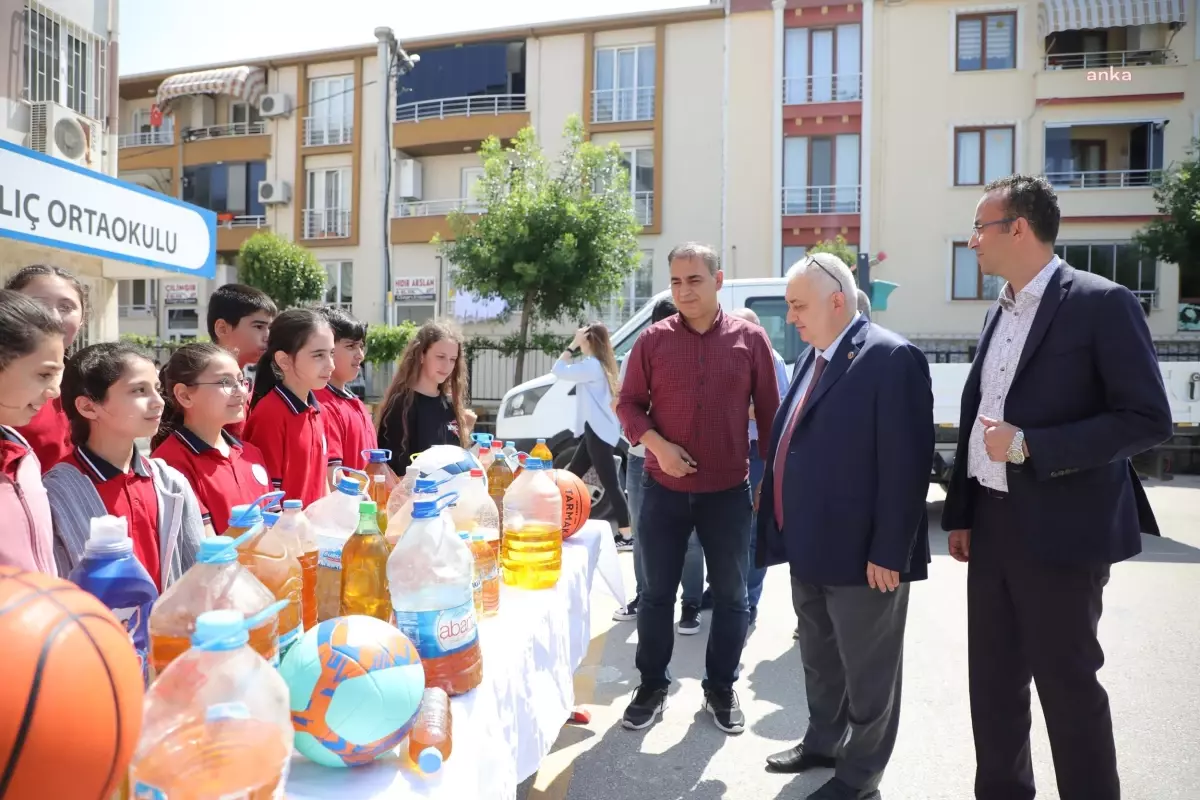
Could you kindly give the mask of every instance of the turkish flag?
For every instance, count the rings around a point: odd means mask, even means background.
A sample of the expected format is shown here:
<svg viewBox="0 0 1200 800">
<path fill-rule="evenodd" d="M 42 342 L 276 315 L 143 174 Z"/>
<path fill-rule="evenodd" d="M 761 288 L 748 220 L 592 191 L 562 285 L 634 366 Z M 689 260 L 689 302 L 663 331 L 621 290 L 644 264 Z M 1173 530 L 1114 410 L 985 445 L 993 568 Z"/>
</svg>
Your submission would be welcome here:
<svg viewBox="0 0 1200 800">
<path fill-rule="evenodd" d="M 163 114 L 157 104 L 151 106 L 150 115 L 150 122 L 152 127 L 157 128 L 161 127 L 163 119 Z"/>
</svg>

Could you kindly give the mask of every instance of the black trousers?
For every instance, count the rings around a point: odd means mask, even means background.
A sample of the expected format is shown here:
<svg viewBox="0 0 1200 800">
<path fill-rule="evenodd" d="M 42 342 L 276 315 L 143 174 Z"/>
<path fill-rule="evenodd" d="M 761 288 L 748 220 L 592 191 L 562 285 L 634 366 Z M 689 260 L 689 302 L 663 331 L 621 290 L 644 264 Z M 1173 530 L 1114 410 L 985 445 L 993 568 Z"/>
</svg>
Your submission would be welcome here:
<svg viewBox="0 0 1200 800">
<path fill-rule="evenodd" d="M 568 467 L 569 471 L 582 478 L 590 468 L 594 468 L 616 515 L 616 520 L 619 528 L 626 528 L 630 526 L 630 516 L 624 492 L 621 487 L 614 459 L 615 448 L 598 437 L 589 424 L 585 423 L 584 433 Z"/>
<path fill-rule="evenodd" d="M 968 582 L 969 689 L 977 765 L 975 792 L 977 800 L 1034 800 L 1035 790 L 1030 751 L 1031 678 L 1036 684 L 1048 730 L 1060 800 L 1120 800 L 1120 789 L 1108 695 L 1096 677 L 1104 658 L 1096 633 L 1102 612 L 1102 594 L 1109 577 L 1109 565 L 1053 565 L 1032 558 L 1021 544 L 1020 530 L 1010 497 L 979 488 L 971 537 Z"/>
</svg>

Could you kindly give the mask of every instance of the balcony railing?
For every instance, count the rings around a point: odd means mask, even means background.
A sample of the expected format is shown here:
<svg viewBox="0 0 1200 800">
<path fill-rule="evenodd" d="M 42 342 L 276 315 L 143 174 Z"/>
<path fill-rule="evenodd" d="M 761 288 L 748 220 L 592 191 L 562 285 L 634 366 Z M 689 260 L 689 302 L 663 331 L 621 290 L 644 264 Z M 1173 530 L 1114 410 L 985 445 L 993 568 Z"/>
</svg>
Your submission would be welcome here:
<svg viewBox="0 0 1200 800">
<path fill-rule="evenodd" d="M 304 122 L 304 146 L 313 146 L 342 145 L 352 143 L 353 126 L 351 120 L 337 120 L 326 117 L 305 117 Z"/>
<path fill-rule="evenodd" d="M 1171 64 L 1178 63 L 1177 55 L 1170 49 L 1092 52 L 1082 53 L 1047 53 L 1044 60 L 1044 69 L 1052 70 L 1122 68 Z"/>
<path fill-rule="evenodd" d="M 654 119 L 655 93 L 655 86 L 593 90 L 592 103 L 592 122 L 597 123 L 640 121 Z"/>
<path fill-rule="evenodd" d="M 185 133 L 185 140 L 193 141 L 226 137 L 232 137 L 264 135 L 266 131 L 266 122 L 261 120 L 256 122 L 240 122 L 221 125 L 214 125 L 188 129 Z"/>
<path fill-rule="evenodd" d="M 345 238 L 350 236 L 350 209 L 304 209 L 303 214 L 303 239 Z"/>
<path fill-rule="evenodd" d="M 251 227 L 254 228 L 262 228 L 267 226 L 267 221 L 265 216 L 261 215 L 238 215 L 231 218 L 222 219 L 218 216 L 218 225 L 227 229 Z"/>
<path fill-rule="evenodd" d="M 844 214 L 861 213 L 861 187 L 856 185 L 849 186 L 818 186 L 784 187 L 782 201 L 784 215 L 833 214 Z"/>
<path fill-rule="evenodd" d="M 654 193 L 651 191 L 634 191 L 633 198 L 634 213 L 637 220 L 641 225 L 646 226 L 652 224 L 654 207 Z"/>
<path fill-rule="evenodd" d="M 784 104 L 792 104 L 856 101 L 862 99 L 862 75 L 855 73 L 822 76 L 784 77 Z"/>
<path fill-rule="evenodd" d="M 1076 171 L 1046 172 L 1045 177 L 1055 188 L 1086 189 L 1115 188 L 1142 188 L 1155 186 L 1161 181 L 1162 170 L 1102 170 L 1100 171 Z"/>
<path fill-rule="evenodd" d="M 174 141 L 173 130 L 152 130 L 145 132 L 128 133 L 118 136 L 118 148 L 151 146 L 172 145 Z"/>
<path fill-rule="evenodd" d="M 469 213 L 481 213 L 485 210 L 483 205 L 475 198 L 461 198 L 425 201 L 406 201 L 396 202 L 394 216 L 406 218 L 411 217 L 445 216 L 456 210 L 460 210 Z"/>
<path fill-rule="evenodd" d="M 508 94 L 506 95 L 484 95 L 428 100 L 398 105 L 395 118 L 397 122 L 418 122 L 424 120 L 469 116 L 494 116 L 505 113 L 526 111 L 526 94 Z"/>
</svg>

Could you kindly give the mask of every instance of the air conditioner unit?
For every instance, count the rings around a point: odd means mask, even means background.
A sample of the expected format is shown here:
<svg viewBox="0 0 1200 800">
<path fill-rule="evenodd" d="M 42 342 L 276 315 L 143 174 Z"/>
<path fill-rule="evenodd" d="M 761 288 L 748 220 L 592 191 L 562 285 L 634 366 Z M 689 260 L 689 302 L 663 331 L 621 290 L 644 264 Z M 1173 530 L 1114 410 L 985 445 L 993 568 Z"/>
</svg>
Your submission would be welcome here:
<svg viewBox="0 0 1200 800">
<path fill-rule="evenodd" d="M 397 193 L 400 200 L 405 201 L 418 201 L 422 199 L 423 181 L 423 171 L 421 162 L 414 159 L 400 159 L 397 180 Z"/>
<path fill-rule="evenodd" d="M 264 94 L 259 101 L 259 115 L 264 118 L 288 116 L 292 110 L 291 98 L 286 94 L 282 93 Z"/>
<path fill-rule="evenodd" d="M 272 181 L 264 180 L 259 183 L 258 190 L 258 196 L 259 202 L 265 205 L 285 204 L 291 202 L 291 188 L 289 183 L 280 180 Z"/>
<path fill-rule="evenodd" d="M 98 171 L 102 170 L 102 133 L 100 124 L 57 103 L 48 101 L 32 103 L 30 133 L 30 149 L 64 161 L 81 165 Z"/>
</svg>

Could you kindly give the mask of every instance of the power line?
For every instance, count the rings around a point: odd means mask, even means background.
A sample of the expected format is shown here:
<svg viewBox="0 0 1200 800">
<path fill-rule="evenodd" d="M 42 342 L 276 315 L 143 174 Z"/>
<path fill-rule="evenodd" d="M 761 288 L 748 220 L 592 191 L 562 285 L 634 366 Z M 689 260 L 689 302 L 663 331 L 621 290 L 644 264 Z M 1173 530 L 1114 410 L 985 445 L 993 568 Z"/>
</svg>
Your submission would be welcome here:
<svg viewBox="0 0 1200 800">
<path fill-rule="evenodd" d="M 317 100 L 311 100 L 293 109 L 293 112 L 300 112 L 318 103 L 355 92 L 378 82 L 377 78 L 361 83 L 344 90 L 331 94 Z M 178 147 L 178 143 L 171 143 L 157 146 L 127 157 L 127 161 L 134 161 L 141 157 L 168 150 L 174 150 Z M 118 155 L 118 170 L 125 166 L 124 160 Z M 178 135 L 182 136 L 184 132 L 180 131 Z"/>
</svg>

